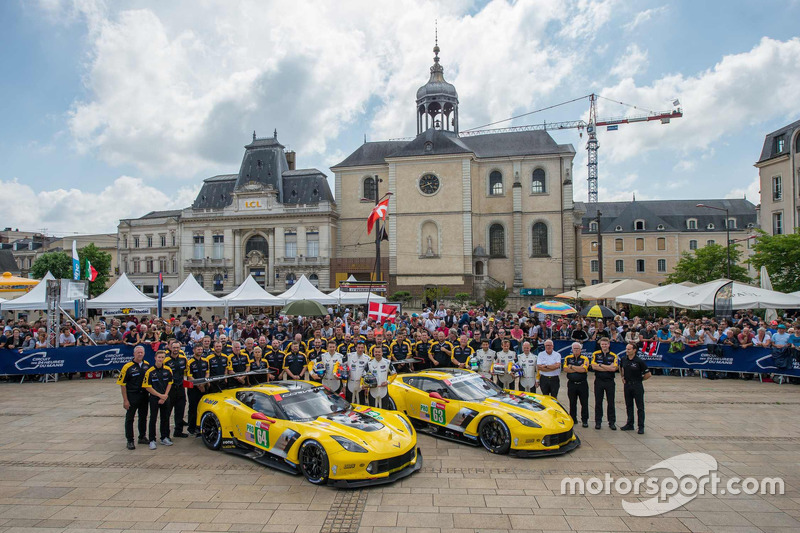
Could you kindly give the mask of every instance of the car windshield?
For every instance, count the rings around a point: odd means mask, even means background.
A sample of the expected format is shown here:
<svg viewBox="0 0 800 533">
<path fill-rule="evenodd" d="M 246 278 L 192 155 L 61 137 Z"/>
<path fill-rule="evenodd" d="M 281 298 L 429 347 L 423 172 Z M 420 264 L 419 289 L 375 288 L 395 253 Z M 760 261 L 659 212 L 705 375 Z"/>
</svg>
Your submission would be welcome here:
<svg viewBox="0 0 800 533">
<path fill-rule="evenodd" d="M 323 387 L 318 387 L 311 389 L 291 392 L 275 397 L 289 420 L 296 421 L 308 420 L 346 410 L 350 408 L 349 402 Z"/>
<path fill-rule="evenodd" d="M 502 394 L 502 390 L 496 385 L 480 375 L 466 375 L 455 377 L 445 382 L 449 387 L 456 398 L 465 401 L 479 401 Z"/>
</svg>

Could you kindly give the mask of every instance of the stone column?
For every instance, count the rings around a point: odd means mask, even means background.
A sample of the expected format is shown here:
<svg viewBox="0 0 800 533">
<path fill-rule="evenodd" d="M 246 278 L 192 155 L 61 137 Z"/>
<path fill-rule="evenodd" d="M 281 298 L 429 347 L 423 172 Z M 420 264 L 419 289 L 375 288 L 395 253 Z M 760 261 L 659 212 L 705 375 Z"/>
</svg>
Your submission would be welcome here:
<svg viewBox="0 0 800 533">
<path fill-rule="evenodd" d="M 237 229 L 232 230 L 233 236 L 233 250 L 232 254 L 233 266 L 233 286 L 238 286 L 244 279 L 244 270 L 241 237 L 241 231 Z"/>
<path fill-rule="evenodd" d="M 514 273 L 513 288 L 523 288 L 522 265 L 524 244 L 523 239 L 522 216 L 522 187 L 519 177 L 519 173 L 516 173 L 512 190 L 513 194 L 513 236 L 512 240 Z"/>
<path fill-rule="evenodd" d="M 388 256 L 389 262 L 389 275 L 397 275 L 398 271 L 397 258 L 397 205 L 396 194 L 397 192 L 396 163 L 390 163 L 388 171 L 388 189 L 392 194 L 390 197 L 388 215 L 389 252 Z"/>
<path fill-rule="evenodd" d="M 274 227 L 266 230 L 268 241 L 268 247 L 269 253 L 268 262 L 268 266 L 266 274 L 267 278 L 266 285 L 272 288 L 275 288 L 275 263 L 277 252 L 276 233 Z"/>
</svg>

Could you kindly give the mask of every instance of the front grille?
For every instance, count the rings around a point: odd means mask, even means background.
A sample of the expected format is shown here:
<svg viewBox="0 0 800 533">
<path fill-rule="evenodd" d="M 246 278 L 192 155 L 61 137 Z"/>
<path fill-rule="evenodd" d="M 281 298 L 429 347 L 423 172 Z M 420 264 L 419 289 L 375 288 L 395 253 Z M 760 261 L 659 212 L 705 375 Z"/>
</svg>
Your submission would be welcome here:
<svg viewBox="0 0 800 533">
<path fill-rule="evenodd" d="M 543 438 L 542 441 L 543 446 L 553 446 L 560 445 L 569 441 L 573 436 L 573 431 L 571 428 L 570 430 L 562 433 L 557 434 L 549 435 Z"/>
<path fill-rule="evenodd" d="M 413 460 L 416 454 L 416 448 L 413 448 L 403 455 L 371 462 L 371 466 L 372 474 L 377 474 L 389 472 L 404 466 Z"/>
</svg>

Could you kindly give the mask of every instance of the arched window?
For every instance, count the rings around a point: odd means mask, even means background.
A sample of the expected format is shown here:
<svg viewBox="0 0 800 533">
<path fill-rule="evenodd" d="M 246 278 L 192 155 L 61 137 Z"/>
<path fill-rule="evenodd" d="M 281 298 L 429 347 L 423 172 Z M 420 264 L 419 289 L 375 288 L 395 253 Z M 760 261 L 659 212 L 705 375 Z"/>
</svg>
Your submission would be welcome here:
<svg viewBox="0 0 800 533">
<path fill-rule="evenodd" d="M 532 178 L 531 193 L 536 194 L 546 193 L 545 180 L 545 172 L 542 168 L 538 168 L 533 171 Z"/>
<path fill-rule="evenodd" d="M 532 256 L 537 257 L 547 256 L 549 252 L 548 247 L 548 232 L 547 225 L 542 222 L 536 222 L 532 228 Z"/>
<path fill-rule="evenodd" d="M 489 191 L 490 195 L 502 195 L 504 191 L 503 190 L 503 181 L 502 174 L 498 171 L 495 170 L 490 173 L 489 180 Z"/>
<path fill-rule="evenodd" d="M 222 274 L 217 274 L 214 276 L 213 285 L 213 291 L 220 292 L 223 290 L 223 278 Z"/>
<path fill-rule="evenodd" d="M 596 221 L 592 221 L 591 223 L 590 221 L 589 230 L 591 232 L 597 232 L 598 230 L 598 224 Z"/>
<path fill-rule="evenodd" d="M 645 230 L 645 221 L 640 219 L 635 221 L 634 226 L 635 230 L 637 231 L 641 231 Z"/>
<path fill-rule="evenodd" d="M 363 181 L 363 198 L 374 201 L 376 200 L 377 192 L 376 182 L 374 178 L 368 175 Z"/>
<path fill-rule="evenodd" d="M 475 265 L 475 275 L 478 276 L 483 276 L 483 270 L 484 270 L 482 261 L 477 261 Z"/>
<path fill-rule="evenodd" d="M 204 281 L 203 276 L 202 274 L 198 274 L 195 278 L 200 287 L 204 287 Z"/>
<path fill-rule="evenodd" d="M 489 234 L 490 248 L 490 257 L 505 257 L 505 232 L 504 227 L 500 224 L 494 224 L 490 226 Z"/>
<path fill-rule="evenodd" d="M 697 220 L 695 219 L 687 219 L 687 229 L 692 230 L 696 230 L 697 228 Z"/>
<path fill-rule="evenodd" d="M 294 273 L 287 273 L 285 279 L 287 289 L 288 288 L 292 286 L 295 283 L 296 279 Z"/>
<path fill-rule="evenodd" d="M 269 249 L 267 240 L 263 236 L 259 235 L 254 235 L 247 241 L 245 249 L 245 253 L 247 254 L 254 250 L 260 252 L 265 258 L 269 256 Z"/>
<path fill-rule="evenodd" d="M 311 274 L 308 278 L 311 283 L 314 287 L 319 288 L 319 279 L 317 274 Z"/>
</svg>

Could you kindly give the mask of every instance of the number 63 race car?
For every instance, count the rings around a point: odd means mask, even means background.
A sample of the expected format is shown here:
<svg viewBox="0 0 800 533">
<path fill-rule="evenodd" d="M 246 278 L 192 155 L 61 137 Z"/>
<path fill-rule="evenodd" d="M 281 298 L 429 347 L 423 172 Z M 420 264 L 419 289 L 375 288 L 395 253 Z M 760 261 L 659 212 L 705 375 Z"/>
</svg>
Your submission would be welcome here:
<svg viewBox="0 0 800 533">
<path fill-rule="evenodd" d="M 293 474 L 302 473 L 312 484 L 328 484 L 340 487 L 357 487 L 391 482 L 410 475 L 422 468 L 422 457 L 417 448 L 417 436 L 410 422 L 400 413 L 351 404 L 325 387 L 307 381 L 278 381 L 267 384 L 226 390 L 204 396 L 198 406 L 198 419 L 203 442 L 208 448 L 242 455 L 262 464 Z"/>
<path fill-rule="evenodd" d="M 562 454 L 577 448 L 581 443 L 573 431 L 573 420 L 558 402 L 549 396 L 503 390 L 489 380 L 474 372 L 460 369 L 431 369 L 420 372 L 400 375 L 388 386 L 389 402 L 385 398 L 383 405 L 407 414 L 418 429 L 432 435 L 475 445 L 481 445 L 491 452 L 499 454 L 511 453 L 518 456 L 527 457 Z"/>
</svg>

